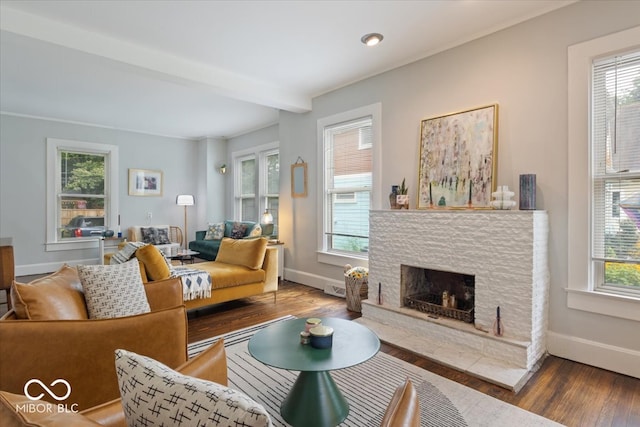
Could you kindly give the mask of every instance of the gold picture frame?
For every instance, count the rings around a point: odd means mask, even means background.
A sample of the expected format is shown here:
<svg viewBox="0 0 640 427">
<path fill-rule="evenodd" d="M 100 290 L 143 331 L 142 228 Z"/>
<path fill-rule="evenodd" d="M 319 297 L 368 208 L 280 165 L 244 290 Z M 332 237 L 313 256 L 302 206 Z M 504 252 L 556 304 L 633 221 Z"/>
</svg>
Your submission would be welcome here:
<svg viewBox="0 0 640 427">
<path fill-rule="evenodd" d="M 130 196 L 163 196 L 163 172 L 160 170 L 138 169 L 128 169 L 128 191 Z"/>
<path fill-rule="evenodd" d="M 491 194 L 496 188 L 497 149 L 498 133 L 498 103 L 482 107 L 422 120 L 420 136 L 419 179 L 417 209 L 439 208 L 490 208 Z"/>
</svg>

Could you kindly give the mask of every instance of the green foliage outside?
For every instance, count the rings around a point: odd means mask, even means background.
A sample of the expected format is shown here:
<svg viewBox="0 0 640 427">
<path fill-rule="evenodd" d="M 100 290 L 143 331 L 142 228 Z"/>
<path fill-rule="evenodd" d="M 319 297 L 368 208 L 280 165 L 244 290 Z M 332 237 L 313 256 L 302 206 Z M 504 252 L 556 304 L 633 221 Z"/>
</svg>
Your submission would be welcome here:
<svg viewBox="0 0 640 427">
<path fill-rule="evenodd" d="M 614 284 L 626 286 L 631 286 L 640 288 L 640 265 L 636 264 L 613 263 L 609 262 L 605 264 L 605 283 L 610 284 Z"/>
<path fill-rule="evenodd" d="M 62 192 L 66 194 L 77 194 L 82 196 L 86 200 L 87 208 L 104 208 L 104 198 L 99 198 L 85 197 L 89 195 L 96 195 L 100 196 L 104 195 L 105 189 L 105 160 L 104 156 L 98 155 L 82 154 L 65 152 L 61 156 L 61 164 Z"/>
<path fill-rule="evenodd" d="M 619 232 L 613 235 L 607 235 L 605 240 L 606 258 L 627 259 L 640 259 L 640 236 L 637 228 L 634 222 L 629 220 L 624 220 L 620 222 L 620 228 Z M 640 265 L 634 264 L 607 262 L 605 265 L 605 283 L 614 285 L 631 286 L 640 288 Z"/>
</svg>

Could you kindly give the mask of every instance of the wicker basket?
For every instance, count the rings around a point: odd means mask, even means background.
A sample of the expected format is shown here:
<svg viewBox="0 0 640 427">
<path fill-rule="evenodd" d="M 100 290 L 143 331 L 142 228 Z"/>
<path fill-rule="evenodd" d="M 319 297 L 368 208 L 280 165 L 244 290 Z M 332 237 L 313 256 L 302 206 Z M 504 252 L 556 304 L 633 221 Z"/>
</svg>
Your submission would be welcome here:
<svg viewBox="0 0 640 427">
<path fill-rule="evenodd" d="M 366 270 L 366 274 L 361 277 L 355 277 L 348 274 L 350 267 L 348 264 L 345 268 L 345 285 L 346 291 L 347 309 L 350 311 L 361 312 L 361 299 L 368 299 L 368 270 L 364 269 L 362 270 Z"/>
<path fill-rule="evenodd" d="M 406 307 L 412 308 L 422 312 L 455 319 L 470 323 L 474 323 L 474 310 L 469 302 L 458 300 L 458 308 L 442 307 L 442 295 L 428 294 L 418 294 L 403 298 Z"/>
</svg>

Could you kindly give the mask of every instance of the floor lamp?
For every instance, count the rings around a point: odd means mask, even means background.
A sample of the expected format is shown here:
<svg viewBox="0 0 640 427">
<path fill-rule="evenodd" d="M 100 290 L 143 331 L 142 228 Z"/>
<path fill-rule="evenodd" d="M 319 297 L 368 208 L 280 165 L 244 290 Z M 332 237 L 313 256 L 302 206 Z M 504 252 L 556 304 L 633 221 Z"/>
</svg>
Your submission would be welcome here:
<svg viewBox="0 0 640 427">
<path fill-rule="evenodd" d="M 184 245 L 184 249 L 187 250 L 188 248 L 187 218 L 187 207 L 194 205 L 195 201 L 193 195 L 178 195 L 176 200 L 176 204 L 180 206 L 184 206 L 184 232 L 183 237 Z"/>
</svg>

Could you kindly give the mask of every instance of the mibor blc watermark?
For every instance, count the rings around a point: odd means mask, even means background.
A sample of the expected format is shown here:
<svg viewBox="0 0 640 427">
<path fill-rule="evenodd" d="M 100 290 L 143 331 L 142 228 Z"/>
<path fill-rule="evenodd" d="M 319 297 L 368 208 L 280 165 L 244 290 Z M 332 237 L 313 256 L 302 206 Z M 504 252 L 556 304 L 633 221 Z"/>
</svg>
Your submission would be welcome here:
<svg viewBox="0 0 640 427">
<path fill-rule="evenodd" d="M 45 392 L 53 399 L 60 402 L 68 398 L 71 394 L 71 386 L 68 381 L 59 378 L 55 380 L 48 386 L 38 379 L 32 379 L 26 382 L 23 390 L 26 397 L 33 402 L 31 403 L 20 404 L 16 405 L 16 412 L 33 413 L 78 413 L 77 404 L 64 404 L 60 403 L 56 404 L 40 400 L 45 396 Z M 64 393 L 60 395 L 56 394 L 52 389 L 59 384 L 63 384 L 66 389 Z M 61 387 L 55 388 L 59 392 Z"/>
</svg>

